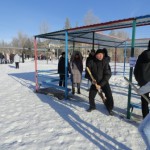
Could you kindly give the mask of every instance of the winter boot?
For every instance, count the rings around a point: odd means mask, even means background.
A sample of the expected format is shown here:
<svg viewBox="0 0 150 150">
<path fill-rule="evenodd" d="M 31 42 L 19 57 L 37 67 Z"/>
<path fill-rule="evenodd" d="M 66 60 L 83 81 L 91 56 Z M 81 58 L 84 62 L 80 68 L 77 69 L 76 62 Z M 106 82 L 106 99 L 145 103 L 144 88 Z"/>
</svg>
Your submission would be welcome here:
<svg viewBox="0 0 150 150">
<path fill-rule="evenodd" d="M 96 109 L 96 107 L 92 107 L 90 106 L 87 110 L 87 112 L 90 112 Z"/>
<path fill-rule="evenodd" d="M 75 94 L 75 88 L 72 88 L 72 94 Z"/>
<path fill-rule="evenodd" d="M 80 94 L 81 94 L 80 89 L 79 87 L 77 93 Z"/>
</svg>

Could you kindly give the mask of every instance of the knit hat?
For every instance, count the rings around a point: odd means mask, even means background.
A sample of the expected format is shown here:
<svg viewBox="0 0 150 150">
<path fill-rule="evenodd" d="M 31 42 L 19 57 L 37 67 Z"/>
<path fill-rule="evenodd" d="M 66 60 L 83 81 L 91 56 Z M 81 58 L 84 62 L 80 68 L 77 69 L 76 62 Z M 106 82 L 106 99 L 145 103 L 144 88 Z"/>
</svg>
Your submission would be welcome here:
<svg viewBox="0 0 150 150">
<path fill-rule="evenodd" d="M 62 52 L 61 55 L 65 55 L 65 52 Z"/>
<path fill-rule="evenodd" d="M 95 50 L 93 49 L 90 51 L 95 53 Z"/>
<path fill-rule="evenodd" d="M 106 48 L 103 48 L 104 53 L 107 58 L 108 56 L 108 52 Z"/>
<path fill-rule="evenodd" d="M 102 49 L 98 49 L 95 54 L 96 55 L 100 53 L 103 53 L 104 55 L 104 50 Z"/>
</svg>

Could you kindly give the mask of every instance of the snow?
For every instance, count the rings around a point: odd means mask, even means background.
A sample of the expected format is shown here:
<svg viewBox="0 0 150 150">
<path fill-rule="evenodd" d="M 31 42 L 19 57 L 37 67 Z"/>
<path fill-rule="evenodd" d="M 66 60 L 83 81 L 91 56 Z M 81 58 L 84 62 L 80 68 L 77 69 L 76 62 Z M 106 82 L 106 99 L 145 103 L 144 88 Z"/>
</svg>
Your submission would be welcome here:
<svg viewBox="0 0 150 150">
<path fill-rule="evenodd" d="M 119 116 L 126 116 L 126 112 L 128 95 L 128 86 L 126 82 L 123 78 L 123 64 L 117 64 L 117 75 L 113 75 L 110 80 L 110 84 L 112 89 L 114 100 L 114 108 L 115 116 L 109 116 L 100 98 L 96 95 L 96 105 L 97 109 L 89 113 L 85 111 L 89 107 L 88 100 L 88 94 L 86 82 L 84 79 L 82 84 L 81 95 L 75 93 L 74 100 L 58 100 L 57 98 L 33 92 L 35 91 L 34 75 L 34 61 L 30 59 L 25 61 L 25 63 L 20 63 L 20 68 L 16 69 L 14 64 L 0 64 L 0 84 L 1 82 L 0 91 L 0 150 L 130 150 L 144 150 L 146 147 L 138 131 L 138 126 L 142 119 L 141 110 L 139 109 L 134 109 L 131 121 Z M 38 61 L 38 68 L 50 70 L 57 69 L 57 61 L 49 62 L 47 65 L 46 61 Z M 132 98 L 133 101 L 140 103 L 140 97 L 134 94 L 133 93 Z M 129 68 L 127 65 L 126 74 L 124 74 L 128 77 Z M 113 72 L 113 64 L 111 64 L 112 70 Z"/>
</svg>

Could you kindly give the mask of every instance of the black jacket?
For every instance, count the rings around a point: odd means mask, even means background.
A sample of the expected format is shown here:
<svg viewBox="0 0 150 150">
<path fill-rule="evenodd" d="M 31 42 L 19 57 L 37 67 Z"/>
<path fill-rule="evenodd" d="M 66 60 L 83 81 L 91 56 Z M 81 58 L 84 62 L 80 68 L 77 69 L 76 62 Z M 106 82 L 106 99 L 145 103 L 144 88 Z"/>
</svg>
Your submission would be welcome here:
<svg viewBox="0 0 150 150">
<path fill-rule="evenodd" d="M 111 76 L 111 72 L 110 68 L 109 63 L 106 59 L 101 60 L 101 61 L 95 58 L 93 60 L 89 61 L 89 63 L 87 65 L 89 68 L 93 76 L 97 82 L 98 85 L 103 86 L 107 83 L 108 83 L 109 80 Z M 90 80 L 91 80 L 90 76 L 89 79 Z"/>
<path fill-rule="evenodd" d="M 86 63 L 86 68 L 88 64 L 88 63 L 96 57 L 94 55 L 93 57 L 90 53 L 88 58 L 87 56 Z M 85 78 L 89 79 L 89 75 L 86 69 L 85 70 Z"/>
<path fill-rule="evenodd" d="M 58 74 L 66 75 L 65 74 L 65 58 L 61 56 L 58 63 Z M 68 61 L 68 71 L 70 74 L 70 66 Z"/>
<path fill-rule="evenodd" d="M 150 49 L 148 50 L 146 50 L 141 53 L 138 58 L 135 66 L 134 73 L 135 78 L 139 85 L 142 86 L 146 84 L 146 83 L 150 81 Z"/>
</svg>

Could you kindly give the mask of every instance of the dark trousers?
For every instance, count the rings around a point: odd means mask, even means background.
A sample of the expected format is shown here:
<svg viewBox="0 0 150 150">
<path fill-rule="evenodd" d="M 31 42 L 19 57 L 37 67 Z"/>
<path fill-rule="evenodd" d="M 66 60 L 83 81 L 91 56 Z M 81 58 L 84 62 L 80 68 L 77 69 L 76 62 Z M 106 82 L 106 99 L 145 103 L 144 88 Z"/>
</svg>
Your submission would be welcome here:
<svg viewBox="0 0 150 150">
<path fill-rule="evenodd" d="M 143 118 L 145 118 L 149 112 L 148 102 L 141 96 L 141 99 L 142 111 Z M 145 96 L 149 98 L 149 93 L 147 93 L 143 95 L 145 95 Z"/>
<path fill-rule="evenodd" d="M 105 95 L 106 99 L 106 102 L 108 106 L 109 110 L 112 110 L 114 106 L 114 101 L 113 100 L 111 88 L 110 87 L 108 82 L 107 84 L 102 87 L 102 90 Z M 98 92 L 95 86 L 95 85 L 92 84 L 90 88 L 89 97 L 89 101 L 90 107 L 95 108 L 96 107 L 95 104 L 95 100 L 94 100 L 97 93 Z"/>
<path fill-rule="evenodd" d="M 59 86 L 61 86 L 65 87 L 65 75 L 60 75 Z"/>
<path fill-rule="evenodd" d="M 16 66 L 16 70 L 18 68 L 19 70 L 19 62 L 15 62 Z"/>
</svg>

